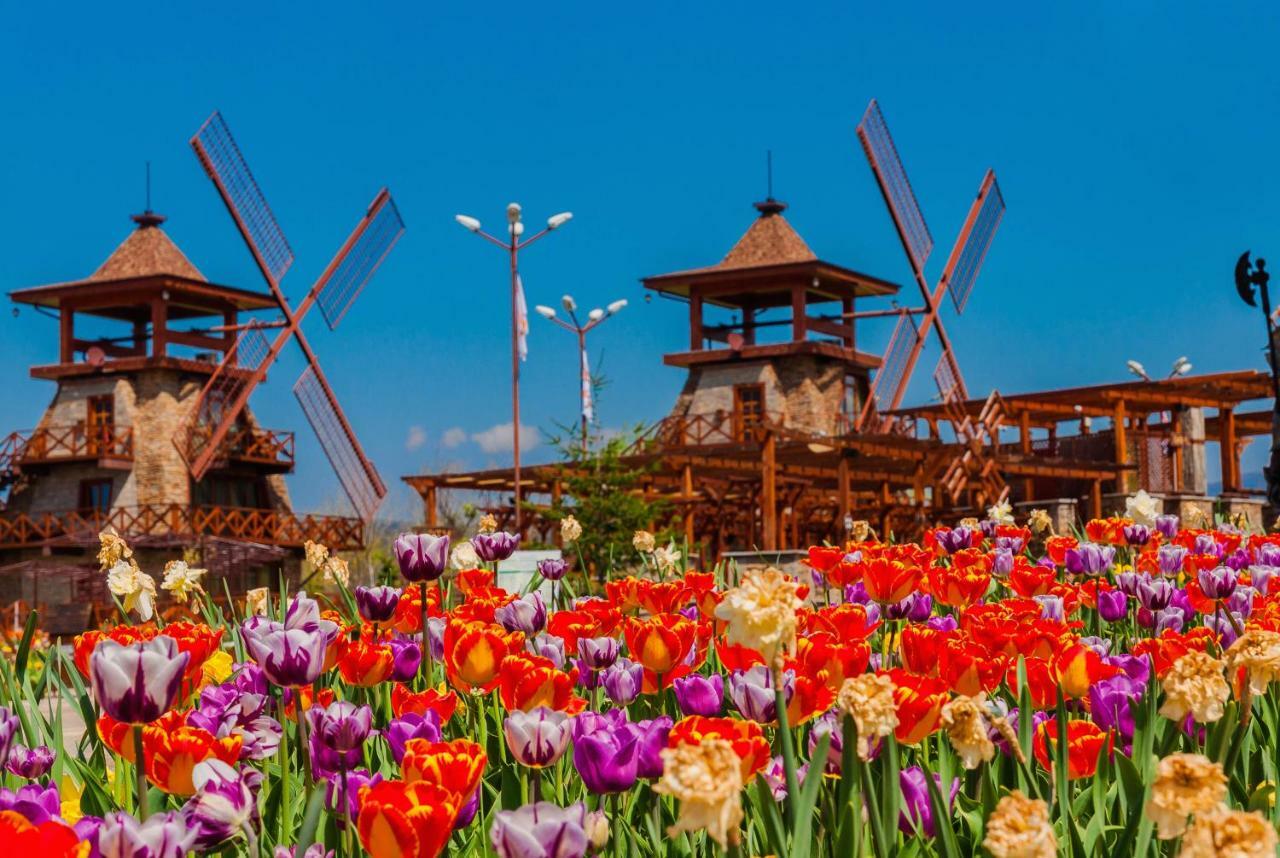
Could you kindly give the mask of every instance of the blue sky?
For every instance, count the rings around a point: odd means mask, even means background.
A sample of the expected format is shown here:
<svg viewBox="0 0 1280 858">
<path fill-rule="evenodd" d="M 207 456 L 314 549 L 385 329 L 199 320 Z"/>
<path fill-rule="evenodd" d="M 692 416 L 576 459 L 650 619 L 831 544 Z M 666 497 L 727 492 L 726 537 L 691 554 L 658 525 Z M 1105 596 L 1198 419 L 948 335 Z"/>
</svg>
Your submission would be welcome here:
<svg viewBox="0 0 1280 858">
<path fill-rule="evenodd" d="M 426 467 L 502 464 L 507 454 L 484 449 L 485 431 L 508 421 L 508 307 L 502 255 L 453 224 L 455 211 L 500 226 L 506 202 L 520 200 L 531 223 L 568 208 L 575 221 L 528 252 L 523 268 L 530 303 L 552 303 L 566 290 L 588 307 L 625 296 L 632 303 L 590 347 L 610 383 L 598 407 L 608 427 L 654 419 L 667 411 L 683 379 L 659 357 L 688 343 L 682 306 L 642 300 L 638 277 L 717 261 L 749 224 L 764 186 L 764 151 L 774 150 L 776 195 L 792 205 L 787 217 L 821 257 L 905 284 L 910 275 L 853 131 L 870 96 L 879 98 L 938 245 L 928 271 L 935 277 L 985 168 L 995 166 L 1009 209 L 965 316 L 947 322 L 971 389 L 1009 392 L 1120 379 L 1130 356 L 1157 372 L 1184 353 L 1203 371 L 1263 367 L 1258 317 L 1233 297 L 1229 267 L 1245 247 L 1280 257 L 1280 173 L 1274 166 L 1280 131 L 1275 4 L 1217 4 L 1214 10 L 1150 3 L 998 4 L 980 10 L 948 4 L 643 4 L 273 4 L 232 2 L 197 7 L 181 4 L 13 5 L 0 32 L 0 175 L 3 290 L 87 275 L 130 230 L 127 215 L 142 207 L 144 161 L 153 162 L 154 208 L 169 216 L 168 232 L 211 280 L 256 287 L 261 281 L 185 142 L 212 108 L 224 111 L 299 257 L 285 290 L 299 298 L 383 183 L 392 187 L 409 231 L 337 333 L 309 318 L 308 334 L 367 448 L 395 490 L 387 511 L 414 515 L 413 498 L 397 477 Z M 1 426 L 33 426 L 53 389 L 27 376 L 27 365 L 55 359 L 56 323 L 27 311 L 0 321 Z M 545 429 L 574 418 L 577 396 L 573 339 L 535 316 L 524 378 L 525 424 Z M 299 472 L 291 482 L 298 507 L 335 505 L 339 492 L 289 390 L 303 364 L 291 350 L 252 403 L 265 425 L 299 429 Z M 859 338 L 868 348 L 884 343 L 889 327 L 865 325 Z M 915 402 L 932 395 L 927 371 L 919 373 Z M 1256 472 L 1265 452 L 1255 442 L 1244 469 Z"/>
</svg>

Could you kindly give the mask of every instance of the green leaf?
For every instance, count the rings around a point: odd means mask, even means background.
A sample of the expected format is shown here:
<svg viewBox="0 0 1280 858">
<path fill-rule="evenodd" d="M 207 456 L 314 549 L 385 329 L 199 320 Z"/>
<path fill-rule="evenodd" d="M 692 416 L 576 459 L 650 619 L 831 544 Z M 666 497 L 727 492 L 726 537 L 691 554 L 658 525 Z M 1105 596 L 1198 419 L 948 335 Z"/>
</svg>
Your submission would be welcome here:
<svg viewBox="0 0 1280 858">
<path fill-rule="evenodd" d="M 295 855 L 303 855 L 315 841 L 320 815 L 324 808 L 325 796 L 325 789 L 313 786 L 310 790 L 303 819 L 299 832 Z"/>
<path fill-rule="evenodd" d="M 829 731 L 821 736 L 810 758 L 810 765 L 796 805 L 796 821 L 791 852 L 792 858 L 808 858 L 812 842 L 811 834 L 813 819 L 813 810 L 824 779 L 824 769 L 831 738 Z"/>
<path fill-rule="evenodd" d="M 959 849 L 949 807 L 943 798 L 934 777 L 933 773 L 928 766 L 922 766 L 927 789 L 936 829 L 941 842 L 943 855 L 947 858 L 961 858 L 962 854 Z"/>
<path fill-rule="evenodd" d="M 24 628 L 23 634 L 16 652 L 15 663 L 15 673 L 18 683 L 24 682 L 32 642 L 38 623 L 38 612 L 34 609 L 29 612 Z"/>
</svg>

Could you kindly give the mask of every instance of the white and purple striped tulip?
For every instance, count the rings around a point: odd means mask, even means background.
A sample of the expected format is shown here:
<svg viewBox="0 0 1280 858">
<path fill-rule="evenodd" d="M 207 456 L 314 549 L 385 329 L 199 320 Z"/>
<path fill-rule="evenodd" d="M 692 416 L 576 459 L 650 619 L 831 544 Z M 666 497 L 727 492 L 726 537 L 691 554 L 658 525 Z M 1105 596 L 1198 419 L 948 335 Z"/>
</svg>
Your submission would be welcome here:
<svg viewBox="0 0 1280 858">
<path fill-rule="evenodd" d="M 546 605 L 539 593 L 530 592 L 494 610 L 494 619 L 509 632 L 521 632 L 528 636 L 533 636 L 545 627 L 547 619 Z"/>
<path fill-rule="evenodd" d="M 93 848 L 91 855 L 103 858 L 184 858 L 193 847 L 197 833 L 188 824 L 180 812 L 171 811 L 152 815 L 143 823 L 123 811 L 106 814 L 89 838 Z"/>
<path fill-rule="evenodd" d="M 252 842 L 255 837 L 253 824 L 256 813 L 256 796 L 251 784 L 238 771 L 222 761 L 214 758 L 196 764 L 191 775 L 197 792 L 183 807 L 182 813 L 195 836 L 192 848 L 202 851 L 211 850 L 242 835 Z"/>
<path fill-rule="evenodd" d="M 565 712 L 544 707 L 539 707 L 529 711 L 512 711 L 503 722 L 505 738 L 514 758 L 521 764 L 533 768 L 542 768 L 553 764 L 564 754 L 570 739 L 570 718 Z"/>
<path fill-rule="evenodd" d="M 262 669 L 268 680 L 281 687 L 296 687 L 312 685 L 323 671 L 326 649 L 338 633 L 338 626 L 332 622 L 321 618 L 318 604 L 300 591 L 290 604 L 284 624 L 261 616 L 252 616 L 242 624 L 242 635 L 249 653 Z"/>
<path fill-rule="evenodd" d="M 0 706 L 0 767 L 4 764 L 8 759 L 13 742 L 20 728 L 19 718 L 7 707 Z"/>
<path fill-rule="evenodd" d="M 508 558 L 516 549 L 520 540 L 520 536 L 502 531 L 478 534 L 471 539 L 472 546 L 481 560 L 487 562 L 497 562 Z"/>
<path fill-rule="evenodd" d="M 123 645 L 108 639 L 98 644 L 90 658 L 90 674 L 94 695 L 101 709 L 115 720 L 131 724 L 142 724 L 154 721 L 171 708 L 179 690 L 190 655 L 179 651 L 176 641 L 167 635 L 161 635 L 148 641 Z"/>
<path fill-rule="evenodd" d="M 513 810 L 496 812 L 490 834 L 491 843 L 499 858 L 580 858 L 600 847 L 598 839 L 602 831 L 607 833 L 608 829 L 601 812 L 589 812 L 581 802 L 562 808 L 550 802 L 534 802 Z"/>
<path fill-rule="evenodd" d="M 359 586 L 355 588 L 355 599 L 360 616 L 365 620 L 372 623 L 386 623 L 393 617 L 401 595 L 401 590 L 395 587 L 385 586 L 370 587 Z"/>
<path fill-rule="evenodd" d="M 8 770 L 16 776 L 29 780 L 35 780 L 45 775 L 53 765 L 55 754 L 53 750 L 43 745 L 32 748 L 19 744 L 14 744 L 10 750 L 7 765 Z"/>
<path fill-rule="evenodd" d="M 393 549 L 402 577 L 411 582 L 421 582 L 437 580 L 447 568 L 450 540 L 448 535 L 438 536 L 426 534 L 403 533 L 394 540 Z"/>
</svg>

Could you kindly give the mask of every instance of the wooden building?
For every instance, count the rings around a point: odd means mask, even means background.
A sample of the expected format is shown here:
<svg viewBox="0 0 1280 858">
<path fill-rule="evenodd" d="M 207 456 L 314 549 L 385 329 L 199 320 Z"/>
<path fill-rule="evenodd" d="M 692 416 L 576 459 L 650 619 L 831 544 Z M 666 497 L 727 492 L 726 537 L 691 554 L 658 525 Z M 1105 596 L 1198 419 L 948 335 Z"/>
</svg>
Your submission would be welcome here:
<svg viewBox="0 0 1280 858">
<path fill-rule="evenodd" d="M 31 376 L 55 382 L 56 392 L 36 428 L 11 433 L 0 444 L 0 479 L 6 492 L 0 518 L 0 604 L 19 599 L 48 607 L 69 629 L 88 620 L 88 602 L 108 603 L 95 562 L 99 531 L 111 526 L 139 549 L 144 568 L 154 573 L 168 560 L 194 549 L 221 592 L 223 577 L 234 592 L 274 579 L 282 568 L 296 569 L 304 541 L 315 538 L 337 549 L 359 547 L 363 540 L 362 521 L 329 516 L 299 516 L 293 512 L 284 478 L 294 467 L 294 433 L 261 427 L 248 412 L 222 445 L 215 467 L 198 482 L 188 472 L 189 447 L 201 439 L 175 437 L 197 394 L 233 343 L 242 315 L 277 308 L 267 293 L 211 283 L 162 230 L 163 217 L 149 213 L 133 217 L 137 227 L 90 276 L 79 280 L 12 291 L 13 302 L 57 319 L 58 343 L 56 362 L 31 367 Z"/>
</svg>

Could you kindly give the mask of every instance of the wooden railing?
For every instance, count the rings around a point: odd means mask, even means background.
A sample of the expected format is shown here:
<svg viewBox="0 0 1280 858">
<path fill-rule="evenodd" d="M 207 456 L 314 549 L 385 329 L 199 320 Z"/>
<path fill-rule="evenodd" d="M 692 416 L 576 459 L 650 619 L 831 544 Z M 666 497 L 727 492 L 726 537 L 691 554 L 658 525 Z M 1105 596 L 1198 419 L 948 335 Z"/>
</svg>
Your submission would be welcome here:
<svg viewBox="0 0 1280 858">
<path fill-rule="evenodd" d="M 128 426 L 109 426 L 88 427 L 82 423 L 68 426 L 55 426 L 11 433 L 0 445 L 0 470 L 9 470 L 14 466 L 64 460 L 106 458 L 130 461 L 133 457 L 133 428 Z"/>
<path fill-rule="evenodd" d="M 632 449 L 638 451 L 656 448 L 666 449 L 693 446 L 740 443 L 758 440 L 758 434 L 765 430 L 782 426 L 782 414 L 775 412 L 768 412 L 748 414 L 725 411 L 668 416 L 650 426 L 634 443 Z"/>
<path fill-rule="evenodd" d="M 293 432 L 289 432 L 255 428 L 235 428 L 228 433 L 222 444 L 224 456 L 238 460 L 273 465 L 293 466 L 295 437 Z"/>
<path fill-rule="evenodd" d="M 154 536 L 198 537 L 209 536 L 288 547 L 301 547 L 308 539 L 324 544 L 332 550 L 353 550 L 363 546 L 363 523 L 360 519 L 319 515 L 297 515 L 282 511 L 216 506 L 186 506 L 178 504 L 152 504 L 133 507 L 119 507 L 107 511 L 79 510 L 38 513 L 0 513 L 0 547 L 20 547 L 60 540 L 89 541 L 108 526 L 127 539 Z"/>
</svg>

